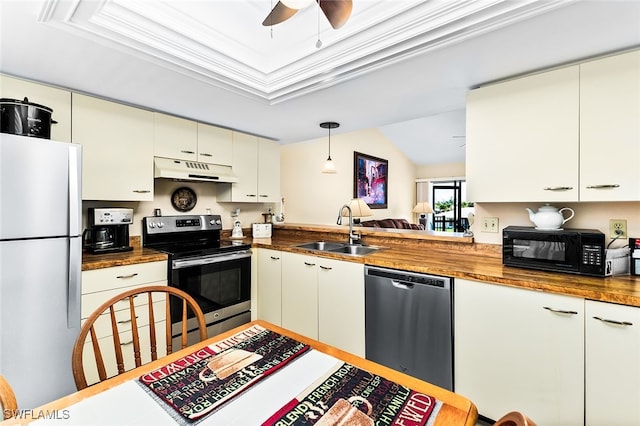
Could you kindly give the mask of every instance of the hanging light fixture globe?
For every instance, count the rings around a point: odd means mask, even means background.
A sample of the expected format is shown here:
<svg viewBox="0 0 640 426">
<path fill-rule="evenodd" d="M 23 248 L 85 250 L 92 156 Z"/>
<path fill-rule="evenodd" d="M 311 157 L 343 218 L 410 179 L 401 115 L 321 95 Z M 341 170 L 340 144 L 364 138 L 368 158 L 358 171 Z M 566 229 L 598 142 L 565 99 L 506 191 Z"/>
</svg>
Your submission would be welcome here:
<svg viewBox="0 0 640 426">
<path fill-rule="evenodd" d="M 328 157 L 326 161 L 322 170 L 322 173 L 332 174 L 336 173 L 336 169 L 332 159 L 331 158 L 330 144 L 331 142 L 331 129 L 338 128 L 340 123 L 334 122 L 324 122 L 319 124 L 321 128 L 328 129 L 329 133 L 328 142 Z"/>
</svg>

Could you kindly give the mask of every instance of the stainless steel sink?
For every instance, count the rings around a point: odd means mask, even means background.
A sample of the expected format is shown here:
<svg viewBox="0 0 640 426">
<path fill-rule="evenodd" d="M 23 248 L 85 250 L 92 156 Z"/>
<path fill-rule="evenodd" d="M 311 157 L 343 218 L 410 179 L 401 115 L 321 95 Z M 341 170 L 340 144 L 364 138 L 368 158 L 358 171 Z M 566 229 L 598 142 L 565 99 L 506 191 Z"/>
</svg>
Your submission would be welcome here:
<svg viewBox="0 0 640 426">
<path fill-rule="evenodd" d="M 343 253 L 357 256 L 361 256 L 370 254 L 380 249 L 377 247 L 368 246 L 350 245 L 345 245 L 345 246 L 331 250 L 331 252 Z"/>
<path fill-rule="evenodd" d="M 311 250 L 329 252 L 346 254 L 356 256 L 363 256 L 378 251 L 380 247 L 373 246 L 355 245 L 336 242 L 317 241 L 313 242 L 310 242 L 298 245 L 295 247 Z"/>
<path fill-rule="evenodd" d="M 295 247 L 302 248 L 311 250 L 328 251 L 343 248 L 344 244 L 336 242 L 317 241 L 311 242 L 298 245 Z"/>
</svg>

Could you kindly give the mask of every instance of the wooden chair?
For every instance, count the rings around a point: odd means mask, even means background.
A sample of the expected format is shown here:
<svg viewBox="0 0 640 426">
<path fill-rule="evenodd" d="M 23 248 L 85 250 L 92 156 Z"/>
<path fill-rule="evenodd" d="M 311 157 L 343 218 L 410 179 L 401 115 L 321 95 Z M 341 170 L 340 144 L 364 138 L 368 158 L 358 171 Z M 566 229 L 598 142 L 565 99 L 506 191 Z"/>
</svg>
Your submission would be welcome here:
<svg viewBox="0 0 640 426">
<path fill-rule="evenodd" d="M 2 419 L 5 420 L 9 418 L 14 417 L 17 410 L 17 401 L 15 395 L 11 386 L 1 374 L 0 377 L 0 403 L 2 410 L 3 415 Z"/>
<path fill-rule="evenodd" d="M 166 354 L 172 353 L 172 324 L 170 304 L 170 297 L 182 299 L 181 314 L 182 323 L 181 336 L 181 348 L 187 347 L 187 321 L 188 309 L 193 312 L 197 321 L 199 330 L 199 342 L 207 338 L 206 326 L 202 310 L 191 296 L 179 289 L 168 286 L 147 286 L 126 291 L 106 301 L 91 314 L 84 323 L 74 346 L 72 356 L 72 366 L 75 382 L 78 390 L 88 387 L 85 372 L 83 354 L 87 340 L 90 340 L 100 382 L 107 379 L 104 354 L 111 355 L 115 352 L 116 376 L 125 372 L 125 359 L 130 361 L 131 353 L 126 359 L 123 353 L 123 346 L 132 344 L 135 367 L 142 365 L 140 336 L 146 334 L 140 329 L 148 324 L 149 347 L 144 349 L 150 351 L 150 360 L 158 359 L 158 343 L 163 341 L 156 337 L 156 323 L 166 319 L 164 342 L 166 346 Z M 164 294 L 166 300 L 163 310 L 166 318 L 161 318 L 153 307 L 153 294 L 158 305 L 158 294 Z M 100 344 L 96 328 L 109 329 L 109 321 L 111 337 L 100 339 L 104 343 Z M 120 342 L 120 333 L 129 329 L 129 323 L 132 337 L 130 342 Z M 139 325 L 138 318 L 148 316 L 148 320 Z M 104 350 L 100 347 L 111 346 L 111 342 L 105 344 L 104 340 L 112 340 L 113 346 Z M 146 299 L 137 299 L 140 303 L 135 303 L 135 297 L 145 297 Z"/>
<path fill-rule="evenodd" d="M 494 423 L 494 426 L 537 426 L 534 422 L 521 412 L 513 411 L 506 414 L 499 419 Z"/>
</svg>

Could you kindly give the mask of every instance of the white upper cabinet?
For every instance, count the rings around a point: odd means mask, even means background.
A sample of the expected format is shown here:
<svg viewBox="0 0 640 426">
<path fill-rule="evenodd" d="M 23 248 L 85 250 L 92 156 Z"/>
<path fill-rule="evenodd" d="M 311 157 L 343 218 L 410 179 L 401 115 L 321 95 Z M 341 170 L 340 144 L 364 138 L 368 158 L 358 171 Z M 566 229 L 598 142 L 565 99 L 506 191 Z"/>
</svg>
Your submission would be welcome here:
<svg viewBox="0 0 640 426">
<path fill-rule="evenodd" d="M 53 110 L 51 118 L 57 122 L 51 125 L 50 139 L 65 142 L 71 142 L 71 92 L 64 90 L 3 75 L 0 75 L 0 97 L 21 100 L 27 97 L 30 102 L 42 105 L 50 108 Z"/>
<path fill-rule="evenodd" d="M 467 99 L 466 174 L 469 199 L 477 202 L 640 201 L 640 169 L 636 166 L 640 161 L 640 50 L 617 55 L 480 88 L 470 92 Z"/>
<path fill-rule="evenodd" d="M 197 127 L 198 153 L 198 161 L 201 162 L 228 166 L 232 166 L 233 152 L 233 142 L 231 130 L 208 125 L 198 122 Z"/>
<path fill-rule="evenodd" d="M 280 202 L 280 148 L 278 143 L 251 135 L 233 131 L 233 163 L 232 168 L 234 173 L 238 178 L 238 182 L 231 184 L 218 184 L 217 201 L 234 202 Z"/>
<path fill-rule="evenodd" d="M 185 160 L 188 161 L 197 161 L 197 152 L 198 136 L 197 123 L 193 121 L 156 112 L 154 115 L 154 155 L 160 157 Z"/>
<path fill-rule="evenodd" d="M 83 148 L 83 173 L 82 196 L 83 200 L 136 201 L 152 201 L 154 184 L 153 145 L 153 113 L 149 111 L 74 93 L 73 98 L 73 111 L 72 142 L 81 144 Z"/>
<path fill-rule="evenodd" d="M 466 175 L 468 192 L 467 199 L 479 202 L 526 202 L 574 201 L 578 199 L 578 166 L 579 66 L 573 66 L 480 88 L 469 93 L 467 98 L 466 145 Z"/>
<path fill-rule="evenodd" d="M 160 157 L 228 166 L 232 165 L 233 144 L 232 139 L 232 131 L 227 129 L 217 127 L 161 113 L 154 113 L 154 155 Z"/>
<path fill-rule="evenodd" d="M 632 52 L 581 64 L 580 73 L 580 201 L 633 201 L 640 200 L 640 113 L 640 51 Z"/>
</svg>

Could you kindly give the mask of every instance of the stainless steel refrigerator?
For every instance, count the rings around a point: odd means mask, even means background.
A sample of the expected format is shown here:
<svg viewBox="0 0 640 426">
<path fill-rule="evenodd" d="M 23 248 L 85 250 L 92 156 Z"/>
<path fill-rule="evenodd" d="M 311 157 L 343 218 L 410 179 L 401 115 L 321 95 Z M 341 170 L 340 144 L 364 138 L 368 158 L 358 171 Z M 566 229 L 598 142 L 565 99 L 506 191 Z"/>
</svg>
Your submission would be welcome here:
<svg viewBox="0 0 640 426">
<path fill-rule="evenodd" d="M 14 389 L 20 409 L 31 409 L 75 391 L 71 365 L 72 349 L 80 327 L 81 261 L 82 254 L 81 233 L 81 147 L 77 145 L 30 137 L 0 134 L 0 373 L 5 376 Z"/>
</svg>

